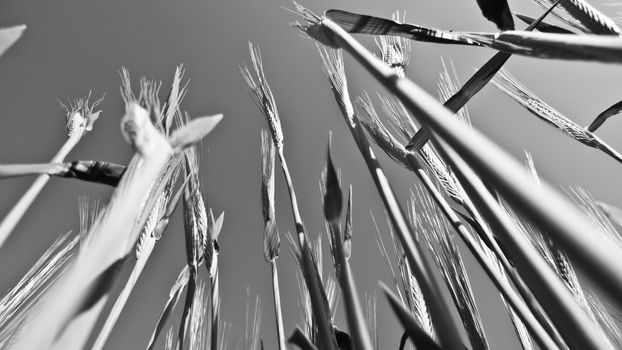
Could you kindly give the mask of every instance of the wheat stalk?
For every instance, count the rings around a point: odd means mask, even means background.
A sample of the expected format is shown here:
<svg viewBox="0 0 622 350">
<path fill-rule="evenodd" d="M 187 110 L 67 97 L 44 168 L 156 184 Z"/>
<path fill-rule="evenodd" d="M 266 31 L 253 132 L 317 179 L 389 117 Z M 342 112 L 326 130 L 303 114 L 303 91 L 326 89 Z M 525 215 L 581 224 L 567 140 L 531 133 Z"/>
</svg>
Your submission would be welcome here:
<svg viewBox="0 0 622 350">
<path fill-rule="evenodd" d="M 268 122 L 272 138 L 279 156 L 280 163 L 286 180 L 288 190 L 298 238 L 298 243 L 302 257 L 302 269 L 306 284 L 309 289 L 315 317 L 318 322 L 318 327 L 320 335 L 319 340 L 322 347 L 328 350 L 336 349 L 337 345 L 331 327 L 332 321 L 328 312 L 327 303 L 320 277 L 317 273 L 314 260 L 309 250 L 294 188 L 293 183 L 284 154 L 284 139 L 275 100 L 264 73 L 260 51 L 248 43 L 255 74 L 251 74 L 247 65 L 240 68 L 243 77 L 256 104 Z"/>
</svg>

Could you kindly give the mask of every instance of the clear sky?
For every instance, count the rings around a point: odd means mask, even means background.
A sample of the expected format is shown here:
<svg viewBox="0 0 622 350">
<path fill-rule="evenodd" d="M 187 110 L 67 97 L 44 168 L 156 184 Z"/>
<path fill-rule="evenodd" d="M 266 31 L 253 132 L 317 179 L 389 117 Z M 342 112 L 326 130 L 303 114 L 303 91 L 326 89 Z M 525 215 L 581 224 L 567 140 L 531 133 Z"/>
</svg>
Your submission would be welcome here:
<svg viewBox="0 0 622 350">
<path fill-rule="evenodd" d="M 288 25 L 296 16 L 281 9 L 292 4 L 281 0 L 253 1 L 162 0 L 54 1 L 5 0 L 0 5 L 0 27 L 25 23 L 28 27 L 22 39 L 0 59 L 0 163 L 48 161 L 64 141 L 64 116 L 57 101 L 85 96 L 91 89 L 96 96 L 106 92 L 99 121 L 68 159 L 91 159 L 127 163 L 132 153 L 118 129 L 123 109 L 119 93 L 119 69 L 126 66 L 136 81 L 141 76 L 163 80 L 163 95 L 168 88 L 177 64 L 184 63 L 190 89 L 182 105 L 191 116 L 224 113 L 223 121 L 202 144 L 201 175 L 208 203 L 217 212 L 227 212 L 220 242 L 222 318 L 233 326 L 232 339 L 237 339 L 243 330 L 247 286 L 251 295 L 259 294 L 263 302 L 262 337 L 268 350 L 276 347 L 269 267 L 263 260 L 259 195 L 260 173 L 260 129 L 266 125 L 242 84 L 238 66 L 249 59 L 247 41 L 257 43 L 262 50 L 265 71 L 275 95 L 284 128 L 286 151 L 307 229 L 313 237 L 324 230 L 318 181 L 324 164 L 328 132 L 332 129 L 334 160 L 342 170 L 342 183 L 354 185 L 354 230 L 352 264 L 360 295 L 378 290 L 377 280 L 390 282 L 389 273 L 376 247 L 371 211 L 387 239 L 385 216 L 372 182 L 336 107 L 314 45 Z M 622 165 L 572 140 L 532 116 L 490 85 L 468 104 L 474 125 L 517 157 L 530 150 L 543 178 L 561 186 L 578 185 L 590 190 L 596 198 L 622 207 Z M 513 57 L 505 67 L 543 99 L 581 125 L 587 125 L 598 113 L 621 98 L 621 66 L 579 62 L 565 62 Z M 78 228 L 78 196 L 85 194 L 106 201 L 112 190 L 103 186 L 54 178 L 0 252 L 0 292 L 11 287 L 60 233 Z M 182 224 L 177 214 L 155 251 L 109 341 L 108 349 L 138 349 L 145 346 L 178 272 L 185 262 Z M 394 10 L 406 11 L 406 21 L 449 29 L 477 31 L 497 30 L 480 15 L 475 0 L 313 1 L 302 3 L 319 14 L 332 7 L 389 17 Z M 493 50 L 415 43 L 407 75 L 434 95 L 442 58 L 453 61 L 463 82 L 493 54 Z M 463 249 L 491 348 L 516 349 L 520 348 L 497 294 L 467 251 Z M 286 331 L 288 335 L 300 321 L 295 267 L 284 236 L 279 264 Z M 396 349 L 401 332 L 383 297 L 378 301 L 381 348 Z M 401 200 L 406 201 L 415 178 L 382 155 L 381 160 Z M 13 179 L 0 181 L 0 215 L 5 214 L 33 179 Z M 352 94 L 381 91 L 378 85 L 353 61 L 345 57 Z M 279 169 L 277 179 L 277 215 L 281 233 L 294 230 L 284 181 Z M 612 120 L 596 133 L 616 149 L 622 149 L 621 120 Z M 542 12 L 527 0 L 510 0 L 511 9 L 536 17 Z M 605 5 L 604 0 L 594 0 L 593 4 L 612 17 L 619 8 Z M 326 245 L 325 274 L 333 273 Z M 369 48 L 376 49 L 370 38 L 360 37 Z M 337 321 L 346 328 L 340 308 Z"/>
</svg>

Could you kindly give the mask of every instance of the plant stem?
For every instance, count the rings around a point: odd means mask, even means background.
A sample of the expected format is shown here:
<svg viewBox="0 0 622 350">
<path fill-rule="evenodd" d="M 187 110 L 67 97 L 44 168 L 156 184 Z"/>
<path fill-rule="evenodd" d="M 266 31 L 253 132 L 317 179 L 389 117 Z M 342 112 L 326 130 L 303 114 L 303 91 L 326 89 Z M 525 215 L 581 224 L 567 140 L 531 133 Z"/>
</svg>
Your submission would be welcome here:
<svg viewBox="0 0 622 350">
<path fill-rule="evenodd" d="M 3 245 L 30 206 L 47 183 L 51 176 L 46 174 L 40 174 L 11 210 L 0 224 L 0 248 Z M 83 134 L 79 132 L 71 134 L 55 156 L 52 158 L 51 163 L 61 163 L 68 154 L 76 145 L 80 140 Z"/>
<path fill-rule="evenodd" d="M 334 236 L 333 243 L 337 262 L 339 279 L 340 286 L 343 291 L 343 297 L 345 305 L 347 321 L 353 342 L 354 349 L 361 350 L 372 350 L 373 346 L 367 330 L 367 327 L 358 296 L 348 260 L 345 257 L 343 247 L 343 240 L 338 219 L 329 221 L 329 226 Z"/>
<path fill-rule="evenodd" d="M 279 284 L 278 271 L 276 263 L 276 259 L 270 260 L 272 274 L 273 296 L 274 298 L 275 314 L 277 326 L 277 331 L 279 347 L 279 350 L 286 350 L 285 336 L 284 331 L 283 321 L 281 308 L 280 291 Z"/>
</svg>

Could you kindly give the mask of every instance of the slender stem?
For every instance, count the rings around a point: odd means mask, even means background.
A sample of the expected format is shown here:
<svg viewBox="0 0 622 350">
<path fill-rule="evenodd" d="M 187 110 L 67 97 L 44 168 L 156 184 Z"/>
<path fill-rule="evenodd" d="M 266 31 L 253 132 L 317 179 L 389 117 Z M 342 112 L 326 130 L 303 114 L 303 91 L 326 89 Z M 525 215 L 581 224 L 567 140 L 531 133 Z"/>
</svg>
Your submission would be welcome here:
<svg viewBox="0 0 622 350">
<path fill-rule="evenodd" d="M 286 350 L 285 336 L 284 331 L 283 321 L 281 308 L 280 291 L 279 284 L 278 271 L 276 263 L 276 259 L 270 260 L 272 274 L 273 296 L 274 298 L 275 314 L 277 326 L 277 331 L 279 346 L 279 350 Z"/>
<path fill-rule="evenodd" d="M 286 160 L 284 154 L 283 147 L 278 147 L 278 153 L 283 172 L 286 180 L 288 191 L 290 196 L 291 206 L 293 212 L 299 243 L 301 250 L 305 244 L 306 240 L 304 236 L 304 225 L 303 227 L 301 216 L 299 212 L 297 199 L 294 188 L 293 183 Z"/>
<path fill-rule="evenodd" d="M 214 275 L 211 279 L 211 300 L 212 304 L 211 335 L 211 350 L 218 350 L 218 337 L 219 317 L 220 307 L 219 284 L 219 277 L 218 268 L 216 268 Z"/>
<path fill-rule="evenodd" d="M 538 345 L 543 349 L 559 349 L 559 347 L 532 312 L 525 302 L 512 288 L 505 277 L 495 268 L 478 243 L 474 241 L 471 235 L 442 195 L 424 170 L 418 159 L 414 155 L 409 155 L 407 159 L 409 163 L 429 193 L 458 234 L 493 283 L 512 307 L 531 333 Z"/>
<path fill-rule="evenodd" d="M 321 280 L 314 265 L 315 263 L 307 243 L 295 193 L 291 177 L 283 151 L 283 147 L 279 147 L 278 152 L 282 169 L 286 179 L 288 189 L 298 237 L 300 251 L 302 256 L 303 274 L 308 289 L 315 318 L 318 324 L 318 332 L 320 335 L 320 345 L 322 345 L 322 349 L 332 350 L 336 350 L 337 346 L 332 328 L 326 308 L 327 305 L 324 290 L 322 290 Z"/>
<path fill-rule="evenodd" d="M 337 263 L 339 267 L 338 271 L 340 286 L 344 293 L 343 297 L 345 304 L 346 312 L 346 316 L 349 328 L 353 341 L 354 349 L 361 350 L 372 350 L 373 346 L 365 323 L 365 319 L 353 278 L 348 260 L 345 257 L 343 249 L 343 240 L 339 223 L 338 218 L 329 222 L 330 229 L 335 237 L 333 241 Z"/>
<path fill-rule="evenodd" d="M 46 184 L 50 178 L 50 175 L 44 174 L 40 174 L 11 210 L 0 224 L 0 248 L 3 245 L 30 206 Z M 82 133 L 77 132 L 70 135 L 56 155 L 52 158 L 51 163 L 61 163 L 67 155 L 76 145 L 82 137 Z"/>
</svg>

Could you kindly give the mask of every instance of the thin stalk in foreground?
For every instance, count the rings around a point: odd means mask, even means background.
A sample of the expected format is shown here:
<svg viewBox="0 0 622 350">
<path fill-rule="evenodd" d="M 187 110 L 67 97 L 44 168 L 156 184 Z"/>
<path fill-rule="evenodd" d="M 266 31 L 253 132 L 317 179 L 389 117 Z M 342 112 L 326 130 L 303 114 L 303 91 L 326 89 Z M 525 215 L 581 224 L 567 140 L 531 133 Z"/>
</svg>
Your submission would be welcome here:
<svg viewBox="0 0 622 350">
<path fill-rule="evenodd" d="M 66 127 L 68 138 L 50 162 L 53 163 L 61 163 L 72 149 L 73 149 L 85 134 L 92 129 L 93 124 L 100 114 L 100 111 L 93 112 L 93 108 L 100 104 L 103 98 L 96 101 L 91 105 L 89 105 L 90 94 L 87 98 L 77 100 L 68 107 L 64 107 L 66 111 L 67 123 Z M 17 225 L 25 213 L 49 180 L 50 176 L 46 174 L 41 174 L 37 178 L 13 207 L 0 224 L 0 247 L 1 247 Z"/>
<path fill-rule="evenodd" d="M 343 47 L 388 89 L 398 97 L 419 119 L 444 140 L 463 157 L 515 207 L 520 209 L 542 232 L 547 232 L 577 263 L 591 280 L 619 306 L 622 306 L 622 299 L 618 297 L 622 288 L 622 272 L 619 268 L 622 264 L 622 258 L 597 234 L 591 235 L 587 234 L 599 230 L 585 218 L 579 210 L 550 186 L 543 183 L 542 187 L 535 189 L 530 177 L 520 164 L 482 134 L 463 125 L 435 99 L 407 78 L 400 78 L 335 23 L 327 19 L 321 19 L 322 33 L 328 37 L 327 44 Z"/>
</svg>

